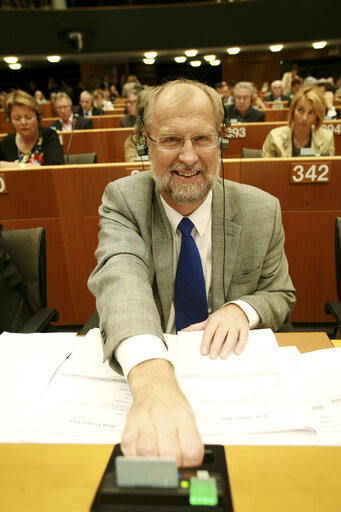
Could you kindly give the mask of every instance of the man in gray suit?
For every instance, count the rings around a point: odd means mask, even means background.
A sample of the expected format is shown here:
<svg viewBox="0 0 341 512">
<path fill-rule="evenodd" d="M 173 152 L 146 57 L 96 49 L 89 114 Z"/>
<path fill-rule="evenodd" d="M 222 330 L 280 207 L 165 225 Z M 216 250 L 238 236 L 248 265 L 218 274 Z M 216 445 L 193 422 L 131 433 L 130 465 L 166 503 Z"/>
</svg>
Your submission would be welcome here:
<svg viewBox="0 0 341 512">
<path fill-rule="evenodd" d="M 277 331 L 288 318 L 295 302 L 295 295 L 283 247 L 284 236 L 278 199 L 256 188 L 228 181 L 224 185 L 219 177 L 220 161 L 220 130 L 224 115 L 221 100 L 213 89 L 200 83 L 187 80 L 177 80 L 158 87 L 146 100 L 143 118 L 143 134 L 148 141 L 151 171 L 112 182 L 107 186 L 102 199 L 99 244 L 96 254 L 98 263 L 89 280 L 89 287 L 96 296 L 104 347 L 104 357 L 120 365 L 130 384 L 134 400 L 128 415 L 121 443 L 123 452 L 128 455 L 174 456 L 182 467 L 199 465 L 203 456 L 203 447 L 190 406 L 178 386 L 167 353 L 163 332 L 175 332 L 174 281 L 182 236 L 177 227 L 183 217 L 189 217 L 194 225 L 192 235 L 199 250 L 205 281 L 209 315 L 203 322 L 192 324 L 187 330 L 204 330 L 200 353 L 214 359 L 218 357 L 226 358 L 233 351 L 240 355 L 247 342 L 249 328 L 270 327 Z"/>
</svg>

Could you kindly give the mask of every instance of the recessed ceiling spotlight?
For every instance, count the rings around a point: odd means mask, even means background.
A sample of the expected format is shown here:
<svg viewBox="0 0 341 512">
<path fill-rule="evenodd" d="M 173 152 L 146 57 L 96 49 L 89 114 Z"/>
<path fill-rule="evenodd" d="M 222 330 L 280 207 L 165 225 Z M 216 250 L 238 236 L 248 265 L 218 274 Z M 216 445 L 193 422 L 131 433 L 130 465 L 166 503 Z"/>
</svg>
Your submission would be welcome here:
<svg viewBox="0 0 341 512">
<path fill-rule="evenodd" d="M 182 63 L 186 62 L 187 58 L 186 56 L 178 56 L 174 57 L 175 62 L 180 63 Z"/>
<path fill-rule="evenodd" d="M 20 63 L 12 63 L 14 64 L 9 64 L 9 68 L 13 70 L 18 70 L 22 68 L 20 67 L 22 67 Z"/>
<path fill-rule="evenodd" d="M 57 55 L 50 55 L 52 56 L 47 56 L 47 60 L 51 63 L 58 63 L 61 59 L 61 57 Z"/>
<path fill-rule="evenodd" d="M 193 67 L 197 67 L 201 66 L 201 61 L 199 60 L 192 60 L 194 61 L 190 61 L 190 65 Z"/>
<path fill-rule="evenodd" d="M 229 55 L 235 55 L 239 53 L 241 49 L 239 48 L 241 47 L 231 47 L 226 50 Z"/>
<path fill-rule="evenodd" d="M 210 61 L 210 65 L 213 66 L 217 66 L 221 64 L 221 60 L 219 59 L 214 59 L 216 60 Z"/>
<path fill-rule="evenodd" d="M 312 45 L 314 49 L 323 49 L 327 44 L 327 42 L 325 41 L 317 41 L 319 42 L 314 42 Z"/>
<path fill-rule="evenodd" d="M 215 60 L 216 59 L 216 55 L 205 55 L 204 58 L 207 62 L 210 62 Z"/>
<path fill-rule="evenodd" d="M 187 57 L 195 57 L 198 53 L 198 51 L 194 49 L 190 49 L 192 50 L 187 50 L 184 52 Z"/>
<path fill-rule="evenodd" d="M 150 58 L 145 58 L 144 57 L 143 62 L 148 65 L 154 64 L 155 60 L 156 59 Z"/>
<path fill-rule="evenodd" d="M 283 49 L 283 45 L 281 44 L 277 44 L 275 45 L 271 45 L 269 48 L 271 52 L 279 52 Z"/>
<path fill-rule="evenodd" d="M 145 52 L 144 55 L 147 59 L 155 59 L 157 56 L 157 52 L 153 51 L 149 51 L 151 52 Z"/>
<path fill-rule="evenodd" d="M 18 62 L 18 58 L 14 56 L 7 56 L 9 57 L 4 57 L 4 61 L 8 64 L 14 64 Z"/>
</svg>

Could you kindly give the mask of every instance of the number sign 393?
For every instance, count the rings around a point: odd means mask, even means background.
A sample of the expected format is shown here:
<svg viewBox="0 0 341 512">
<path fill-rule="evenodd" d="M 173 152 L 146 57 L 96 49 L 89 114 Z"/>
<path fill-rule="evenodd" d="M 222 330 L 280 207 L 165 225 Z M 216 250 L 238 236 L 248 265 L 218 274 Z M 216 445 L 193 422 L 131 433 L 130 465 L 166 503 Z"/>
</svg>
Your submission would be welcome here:
<svg viewBox="0 0 341 512">
<path fill-rule="evenodd" d="M 300 184 L 304 183 L 317 184 L 330 183 L 331 167 L 331 162 L 321 162 L 310 163 L 312 162 L 300 163 L 301 164 L 292 163 L 291 166 L 290 182 L 293 184 Z"/>
</svg>

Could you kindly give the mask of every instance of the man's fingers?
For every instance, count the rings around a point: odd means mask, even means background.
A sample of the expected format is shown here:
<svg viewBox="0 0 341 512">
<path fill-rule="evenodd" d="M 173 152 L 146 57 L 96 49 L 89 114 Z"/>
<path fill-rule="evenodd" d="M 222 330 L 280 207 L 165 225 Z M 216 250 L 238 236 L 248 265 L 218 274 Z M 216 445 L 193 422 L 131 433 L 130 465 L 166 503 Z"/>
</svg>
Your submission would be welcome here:
<svg viewBox="0 0 341 512">
<path fill-rule="evenodd" d="M 241 328 L 239 334 L 239 340 L 236 346 L 235 347 L 234 351 L 236 355 L 240 355 L 243 351 L 246 346 L 248 341 L 249 329 L 247 328 Z"/>
<path fill-rule="evenodd" d="M 190 332 L 191 331 L 195 331 L 204 330 L 206 326 L 208 320 L 206 319 L 207 320 L 198 323 L 192 324 L 189 326 L 183 329 L 182 330 L 182 331 L 186 331 Z"/>
<path fill-rule="evenodd" d="M 136 451 L 138 436 L 138 431 L 137 427 L 135 423 L 126 421 L 125 427 L 121 439 L 121 448 L 124 455 L 133 456 L 137 455 Z"/>
<path fill-rule="evenodd" d="M 220 353 L 220 358 L 225 359 L 231 354 L 233 350 L 239 342 L 240 338 L 240 332 L 237 328 L 231 327 L 228 332 L 224 342 L 222 345 Z"/>
</svg>

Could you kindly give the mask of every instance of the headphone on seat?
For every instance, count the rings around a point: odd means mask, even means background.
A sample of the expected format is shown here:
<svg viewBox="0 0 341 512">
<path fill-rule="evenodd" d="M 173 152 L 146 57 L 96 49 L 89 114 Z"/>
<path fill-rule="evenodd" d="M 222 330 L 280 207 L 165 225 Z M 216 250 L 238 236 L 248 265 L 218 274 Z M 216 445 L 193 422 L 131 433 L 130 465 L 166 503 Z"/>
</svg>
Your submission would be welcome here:
<svg viewBox="0 0 341 512">
<path fill-rule="evenodd" d="M 139 107 L 139 113 L 135 123 L 136 129 L 131 136 L 131 139 L 136 146 L 138 157 L 148 156 L 148 146 L 147 142 L 142 133 L 144 125 L 143 115 L 144 113 L 144 106 Z M 224 116 L 222 125 L 222 129 L 225 136 L 220 137 L 220 150 L 223 151 L 228 149 L 229 143 L 229 138 L 226 137 L 227 133 L 226 130 L 230 126 L 230 122 L 226 105 L 222 101 L 224 112 Z M 141 141 L 142 137 L 145 141 L 143 144 Z M 138 136 L 138 140 L 135 139 L 134 136 Z"/>
</svg>

